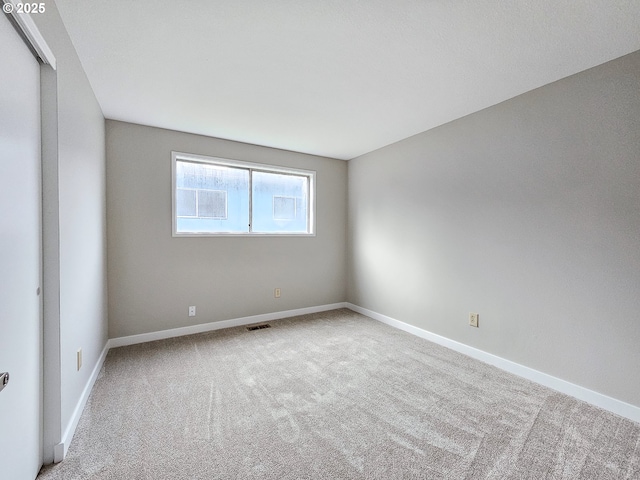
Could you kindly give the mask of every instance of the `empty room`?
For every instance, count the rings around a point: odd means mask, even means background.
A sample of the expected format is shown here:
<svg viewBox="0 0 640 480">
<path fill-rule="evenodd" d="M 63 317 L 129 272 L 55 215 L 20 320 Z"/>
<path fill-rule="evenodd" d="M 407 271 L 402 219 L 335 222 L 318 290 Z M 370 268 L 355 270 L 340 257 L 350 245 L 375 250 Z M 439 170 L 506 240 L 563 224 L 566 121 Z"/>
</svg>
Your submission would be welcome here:
<svg viewBox="0 0 640 480">
<path fill-rule="evenodd" d="M 1 0 L 0 39 L 0 476 L 2 480 L 111 479 L 640 479 L 640 23 L 640 2 L 625 0 L 536 1 L 354 0 L 47 0 L 33 3 Z"/>
</svg>

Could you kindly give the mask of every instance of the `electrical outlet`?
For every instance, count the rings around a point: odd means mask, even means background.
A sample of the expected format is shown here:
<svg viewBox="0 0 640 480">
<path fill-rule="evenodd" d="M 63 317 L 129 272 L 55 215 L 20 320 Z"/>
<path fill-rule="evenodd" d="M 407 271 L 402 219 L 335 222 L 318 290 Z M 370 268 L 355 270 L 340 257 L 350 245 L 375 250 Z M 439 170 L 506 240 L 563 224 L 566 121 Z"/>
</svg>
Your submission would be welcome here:
<svg viewBox="0 0 640 480">
<path fill-rule="evenodd" d="M 280 298 L 281 296 L 281 289 L 279 288 L 275 288 L 274 293 L 274 297 L 276 298 Z"/>
<path fill-rule="evenodd" d="M 79 371 L 81 369 L 82 365 L 82 348 L 79 348 L 77 351 L 77 371 Z"/>
<path fill-rule="evenodd" d="M 479 314 L 477 313 L 470 313 L 469 316 L 469 325 L 475 327 L 479 327 Z"/>
<path fill-rule="evenodd" d="M 196 315 L 196 306 L 189 306 L 188 311 L 189 318 L 190 317 L 195 317 Z"/>
</svg>

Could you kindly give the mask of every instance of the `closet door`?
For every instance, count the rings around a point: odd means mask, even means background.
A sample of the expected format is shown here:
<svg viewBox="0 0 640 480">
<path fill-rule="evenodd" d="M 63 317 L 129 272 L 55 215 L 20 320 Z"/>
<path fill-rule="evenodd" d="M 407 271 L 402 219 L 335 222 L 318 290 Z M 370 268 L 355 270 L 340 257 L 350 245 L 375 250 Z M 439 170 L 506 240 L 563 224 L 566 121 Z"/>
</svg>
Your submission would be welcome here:
<svg viewBox="0 0 640 480">
<path fill-rule="evenodd" d="M 6 375 L 0 376 L 0 479 L 33 480 L 42 465 L 42 367 L 41 272 L 42 266 L 41 217 L 40 65 L 3 12 L 0 16 L 0 374 L 8 372 L 8 383 Z"/>
</svg>

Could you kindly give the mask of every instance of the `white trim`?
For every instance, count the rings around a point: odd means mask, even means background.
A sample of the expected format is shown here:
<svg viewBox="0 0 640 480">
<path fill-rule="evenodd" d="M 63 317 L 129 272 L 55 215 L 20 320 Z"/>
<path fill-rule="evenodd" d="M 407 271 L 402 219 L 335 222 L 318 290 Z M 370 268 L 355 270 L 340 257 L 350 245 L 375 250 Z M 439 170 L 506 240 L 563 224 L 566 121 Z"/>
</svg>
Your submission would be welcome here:
<svg viewBox="0 0 640 480">
<path fill-rule="evenodd" d="M 170 338 L 207 332 L 222 329 L 281 319 L 295 316 L 332 310 L 346 307 L 346 303 L 337 303 L 318 306 L 310 307 L 244 317 L 201 324 L 153 332 L 114 338 L 110 339 L 107 344 L 108 348 L 113 348 Z"/>
<path fill-rule="evenodd" d="M 497 367 L 508 372 L 568 395 L 636 422 L 640 423 L 640 407 L 633 405 L 561 379 L 467 345 L 430 332 L 387 316 L 378 313 L 347 302 L 344 306 L 354 311 L 386 324 L 461 353 L 473 358 Z"/>
<path fill-rule="evenodd" d="M 42 62 L 49 65 L 56 71 L 57 66 L 56 59 L 52 51 L 36 25 L 30 14 L 22 13 L 17 13 L 17 9 L 16 5 L 23 2 L 20 0 L 2 0 L 2 4 L 12 4 L 14 7 L 11 15 L 31 46 L 36 52 Z"/>
<path fill-rule="evenodd" d="M 248 233 L 238 233 L 218 232 L 210 233 L 182 233 L 175 235 L 175 238 L 187 238 L 230 237 L 245 237 L 243 238 L 260 237 L 315 237 L 317 234 L 287 232 L 279 233 L 262 233 L 258 232 Z"/>
<path fill-rule="evenodd" d="M 55 445 L 54 446 L 54 457 L 53 462 L 55 463 L 59 463 L 63 461 L 65 456 L 65 448 L 64 443 L 59 443 Z"/>
<path fill-rule="evenodd" d="M 58 105 L 57 72 L 51 68 L 43 66 L 40 70 L 41 103 L 42 187 L 42 210 L 43 313 L 43 345 L 44 349 L 43 364 L 44 381 L 43 448 L 43 460 L 46 465 L 56 460 L 56 446 L 62 437 L 62 429 L 60 339 L 60 229 L 58 139 Z"/>
<path fill-rule="evenodd" d="M 315 175 L 317 172 L 313 170 L 280 166 L 232 159 L 212 156 L 201 155 L 175 151 L 172 151 L 172 160 L 180 159 L 185 161 L 189 161 L 201 163 L 206 163 L 231 167 L 249 169 L 266 172 L 306 176 Z"/>
<path fill-rule="evenodd" d="M 106 358 L 109 348 L 109 342 L 107 342 L 104 347 L 88 380 L 78 402 L 69 422 L 63 434 L 61 443 L 55 446 L 54 453 L 54 463 L 61 462 L 65 458 L 74 435 L 76 429 L 91 392 Z"/>
</svg>

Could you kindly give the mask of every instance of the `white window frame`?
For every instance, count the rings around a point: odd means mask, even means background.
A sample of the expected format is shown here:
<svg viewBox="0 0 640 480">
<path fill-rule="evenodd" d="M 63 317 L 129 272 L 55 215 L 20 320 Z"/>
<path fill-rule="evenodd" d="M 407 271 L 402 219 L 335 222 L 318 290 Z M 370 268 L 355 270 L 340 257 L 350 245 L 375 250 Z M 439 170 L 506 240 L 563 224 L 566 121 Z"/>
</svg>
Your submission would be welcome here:
<svg viewBox="0 0 640 480">
<path fill-rule="evenodd" d="M 172 151 L 171 160 L 171 167 L 172 229 L 172 237 L 232 237 L 236 236 L 249 237 L 312 237 L 316 235 L 316 171 L 250 162 L 230 159 Z M 309 190 L 307 198 L 307 232 L 271 232 L 267 233 L 248 231 L 250 232 L 177 232 L 176 164 L 179 160 L 245 169 L 249 171 L 249 219 L 251 223 L 252 207 L 252 196 L 251 175 L 252 171 L 287 175 L 304 176 L 308 178 Z"/>
</svg>

